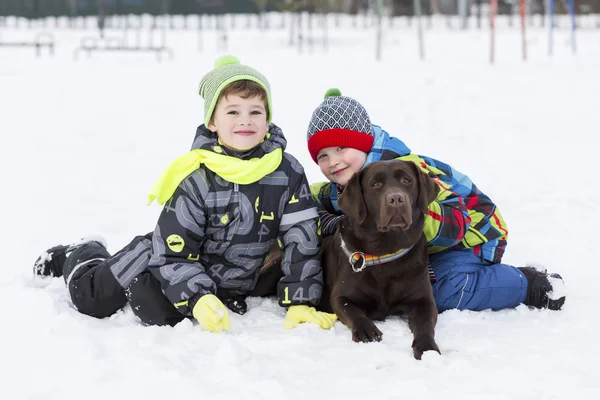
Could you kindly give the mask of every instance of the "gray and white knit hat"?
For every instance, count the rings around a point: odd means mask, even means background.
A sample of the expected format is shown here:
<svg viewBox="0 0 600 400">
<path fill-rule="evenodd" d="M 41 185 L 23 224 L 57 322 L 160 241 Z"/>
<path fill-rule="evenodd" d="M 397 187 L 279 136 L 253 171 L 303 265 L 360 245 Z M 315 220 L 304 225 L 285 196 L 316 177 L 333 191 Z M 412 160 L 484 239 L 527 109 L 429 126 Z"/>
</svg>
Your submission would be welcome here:
<svg viewBox="0 0 600 400">
<path fill-rule="evenodd" d="M 339 89 L 333 88 L 326 92 L 324 101 L 314 110 L 307 132 L 308 149 L 313 159 L 318 164 L 317 155 L 322 148 L 341 146 L 353 148 L 368 153 L 373 145 L 374 137 L 370 119 L 364 107 L 358 102 L 350 97 L 342 96 Z"/>
<path fill-rule="evenodd" d="M 204 109 L 204 121 L 206 126 L 208 126 L 221 92 L 225 87 L 233 82 L 244 80 L 252 81 L 258 84 L 265 90 L 267 97 L 267 122 L 270 123 L 272 118 L 272 112 L 271 93 L 269 84 L 265 76 L 256 70 L 240 63 L 239 59 L 231 55 L 226 55 L 217 59 L 214 65 L 214 69 L 205 75 L 201 80 L 199 86 L 199 94 L 205 100 Z"/>
</svg>

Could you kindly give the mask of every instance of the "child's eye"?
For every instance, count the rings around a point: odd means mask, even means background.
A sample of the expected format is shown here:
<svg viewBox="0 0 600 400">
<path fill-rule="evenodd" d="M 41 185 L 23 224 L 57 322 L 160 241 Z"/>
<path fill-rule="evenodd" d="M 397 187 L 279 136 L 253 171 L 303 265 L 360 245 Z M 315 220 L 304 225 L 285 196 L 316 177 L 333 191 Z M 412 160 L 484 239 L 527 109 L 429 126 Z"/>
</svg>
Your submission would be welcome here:
<svg viewBox="0 0 600 400">
<path fill-rule="evenodd" d="M 236 115 L 239 113 L 236 111 L 232 110 L 227 113 L 229 115 Z"/>
<path fill-rule="evenodd" d="M 252 111 L 251 114 L 254 115 L 262 115 L 262 112 L 257 110 L 256 111 Z"/>
<path fill-rule="evenodd" d="M 345 147 L 341 146 L 340 146 L 335 150 L 337 151 L 341 151 L 345 149 Z"/>
<path fill-rule="evenodd" d="M 320 154 L 322 155 L 318 155 L 317 160 L 321 160 L 327 157 L 327 155 L 325 154 Z"/>
</svg>

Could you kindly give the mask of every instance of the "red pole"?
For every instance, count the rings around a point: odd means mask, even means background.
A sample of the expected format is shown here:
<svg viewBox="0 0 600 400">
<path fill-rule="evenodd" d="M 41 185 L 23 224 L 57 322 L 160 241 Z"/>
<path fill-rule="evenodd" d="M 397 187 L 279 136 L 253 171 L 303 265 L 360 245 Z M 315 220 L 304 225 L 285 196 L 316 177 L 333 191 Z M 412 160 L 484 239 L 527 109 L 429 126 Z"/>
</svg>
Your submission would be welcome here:
<svg viewBox="0 0 600 400">
<path fill-rule="evenodd" d="M 491 0 L 490 6 L 490 27 L 491 31 L 490 54 L 490 63 L 494 64 L 495 42 L 495 19 L 497 11 L 498 0 Z"/>
<path fill-rule="evenodd" d="M 526 38 L 525 17 L 526 6 L 525 5 L 525 0 L 519 0 L 519 9 L 521 22 L 522 40 L 522 52 L 523 60 L 527 60 Z"/>
</svg>

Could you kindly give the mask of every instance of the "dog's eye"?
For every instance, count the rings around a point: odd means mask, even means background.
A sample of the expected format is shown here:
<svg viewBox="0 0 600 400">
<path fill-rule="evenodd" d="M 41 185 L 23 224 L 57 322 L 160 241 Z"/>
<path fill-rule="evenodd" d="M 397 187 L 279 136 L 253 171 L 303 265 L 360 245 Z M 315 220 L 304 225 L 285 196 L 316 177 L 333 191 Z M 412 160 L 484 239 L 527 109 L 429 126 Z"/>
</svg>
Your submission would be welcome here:
<svg viewBox="0 0 600 400">
<path fill-rule="evenodd" d="M 406 184 L 410 184 L 412 182 L 411 179 L 407 178 L 408 177 L 403 177 L 401 181 L 401 183 Z"/>
<path fill-rule="evenodd" d="M 378 181 L 375 181 L 371 183 L 371 187 L 374 188 L 379 188 L 383 186 L 383 184 L 382 183 Z"/>
</svg>

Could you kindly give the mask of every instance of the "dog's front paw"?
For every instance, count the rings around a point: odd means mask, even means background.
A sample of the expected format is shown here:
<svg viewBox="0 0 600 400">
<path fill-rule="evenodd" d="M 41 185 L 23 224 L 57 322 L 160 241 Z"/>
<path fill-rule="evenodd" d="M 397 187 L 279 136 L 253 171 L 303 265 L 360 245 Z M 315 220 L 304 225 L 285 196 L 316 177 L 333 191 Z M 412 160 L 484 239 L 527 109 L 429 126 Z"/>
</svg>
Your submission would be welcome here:
<svg viewBox="0 0 600 400">
<path fill-rule="evenodd" d="M 372 342 L 376 341 L 378 342 L 382 340 L 382 333 L 371 320 L 366 321 L 355 324 L 352 333 L 352 338 L 354 342 Z"/>
<path fill-rule="evenodd" d="M 433 337 L 424 336 L 420 338 L 415 338 L 412 345 L 414 358 L 421 361 L 422 354 L 426 351 L 434 350 L 441 354 L 441 353 Z"/>
</svg>

